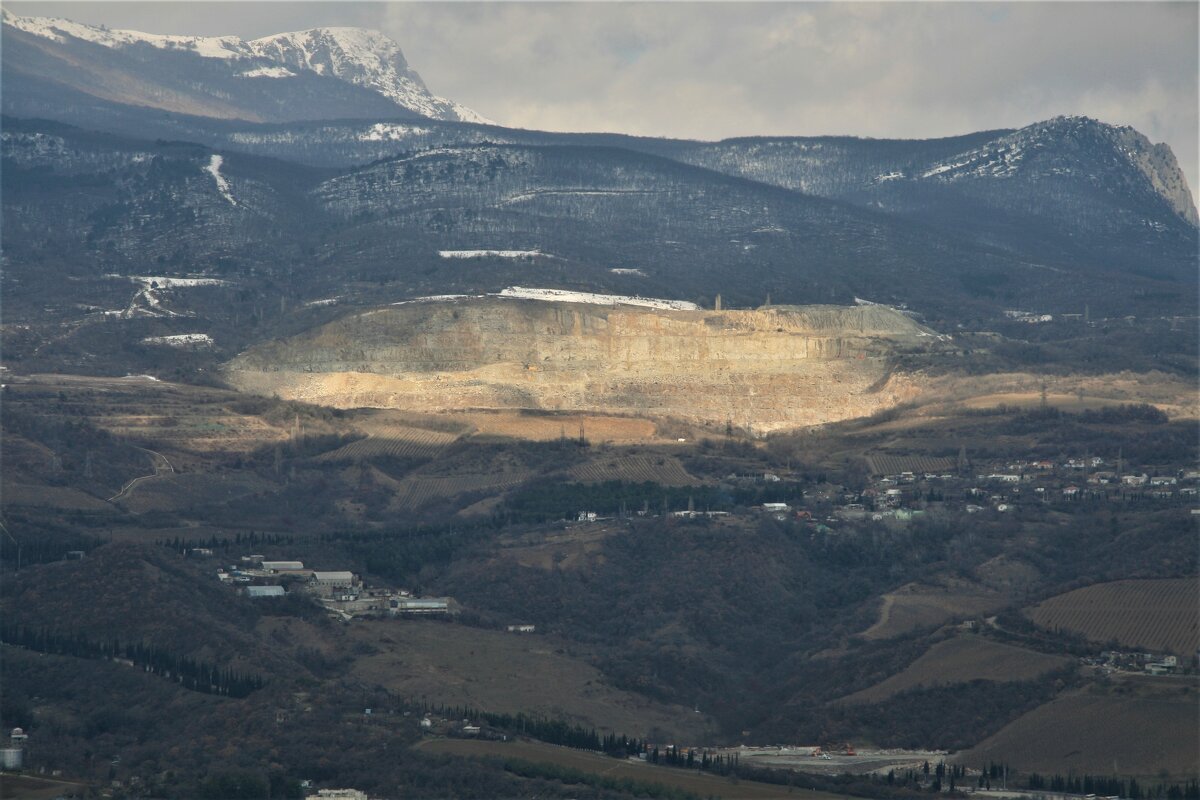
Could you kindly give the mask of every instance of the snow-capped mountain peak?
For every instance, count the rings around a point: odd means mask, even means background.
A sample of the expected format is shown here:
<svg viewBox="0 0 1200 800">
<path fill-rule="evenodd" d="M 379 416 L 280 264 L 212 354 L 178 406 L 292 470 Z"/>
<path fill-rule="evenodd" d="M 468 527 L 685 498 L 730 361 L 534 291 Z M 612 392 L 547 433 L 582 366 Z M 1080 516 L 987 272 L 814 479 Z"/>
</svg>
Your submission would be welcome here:
<svg viewBox="0 0 1200 800">
<path fill-rule="evenodd" d="M 246 50 L 244 41 L 234 36 L 204 37 L 195 36 L 154 34 L 129 30 L 116 30 L 101 26 L 92 26 L 78 23 L 62 18 L 17 16 L 3 9 L 2 14 L 3 23 L 30 34 L 59 42 L 65 42 L 68 37 L 112 48 L 119 48 L 143 44 L 166 50 L 189 50 L 203 57 L 229 59 L 251 55 Z"/>
<path fill-rule="evenodd" d="M 349 27 L 325 27 L 302 31 L 277 34 L 247 42 L 256 54 L 282 66 L 329 75 L 378 92 L 407 108 L 430 118 L 485 123 L 491 122 L 470 109 L 431 93 L 415 70 L 411 69 L 397 43 L 379 31 Z"/>
<path fill-rule="evenodd" d="M 1047 175 L 1070 176 L 1097 185 L 1113 185 L 1112 181 L 1126 181 L 1133 175 L 1139 175 L 1144 188 L 1162 198 L 1174 212 L 1194 226 L 1200 224 L 1200 218 L 1173 153 L 1167 145 L 1155 144 L 1131 127 L 1111 125 L 1082 115 L 1056 117 L 1026 126 L 969 151 L 938 161 L 921 172 L 920 178 L 952 182 L 972 178 L 1009 178 L 1025 168 Z M 1131 191 L 1133 187 L 1122 183 L 1119 191 Z"/>
<path fill-rule="evenodd" d="M 3 10 L 3 24 L 39 38 L 66 45 L 76 40 L 117 50 L 148 46 L 168 52 L 192 53 L 203 58 L 223 60 L 235 64 L 234 76 L 241 79 L 294 77 L 305 72 L 337 79 L 376 92 L 405 109 L 433 119 L 481 123 L 491 122 L 469 108 L 430 92 L 416 71 L 410 68 L 398 44 L 380 31 L 348 27 L 327 27 L 279 34 L 248 41 L 236 36 L 195 36 L 158 34 L 87 25 L 60 18 L 18 16 Z"/>
</svg>

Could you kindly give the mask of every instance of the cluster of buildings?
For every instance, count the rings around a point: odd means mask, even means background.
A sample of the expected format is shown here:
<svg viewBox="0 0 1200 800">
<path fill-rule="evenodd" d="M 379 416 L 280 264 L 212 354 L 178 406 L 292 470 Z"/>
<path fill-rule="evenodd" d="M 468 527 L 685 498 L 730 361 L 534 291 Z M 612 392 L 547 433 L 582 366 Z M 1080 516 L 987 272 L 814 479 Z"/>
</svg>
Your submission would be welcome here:
<svg viewBox="0 0 1200 800">
<path fill-rule="evenodd" d="M 982 512 L 1007 513 L 1032 504 L 1060 504 L 1080 501 L 1135 502 L 1146 500 L 1167 504 L 1200 503 L 1200 470 L 1190 468 L 1128 469 L 1120 457 L 1113 464 L 1098 456 L 1071 457 L 1061 460 L 1034 458 L 976 463 L 970 469 L 961 453 L 956 467 L 952 458 L 913 458 L 913 463 L 932 462 L 943 467 L 936 471 L 902 471 L 874 475 L 862 490 L 831 484 L 805 487 L 801 502 L 763 502 L 749 510 L 782 521 L 799 520 L 826 532 L 838 523 L 869 521 L 905 526 L 930 511 L 945 510 L 977 514 Z M 725 481 L 737 484 L 796 483 L 793 479 L 770 473 L 729 474 Z M 690 501 L 686 510 L 663 511 L 670 518 L 691 520 L 727 517 L 732 512 L 720 510 L 697 510 Z M 579 511 L 575 521 L 583 524 L 611 520 L 592 511 Z M 888 457 L 891 464 L 903 464 L 903 457 Z M 648 517 L 650 511 L 640 510 L 635 515 Z M 1200 507 L 1192 511 L 1200 516 Z"/>
<path fill-rule="evenodd" d="M 973 470 L 974 474 L 928 473 L 905 472 L 877 477 L 857 498 L 851 498 L 841 509 L 852 513 L 859 508 L 877 513 L 882 509 L 895 509 L 898 515 L 903 508 L 958 502 L 968 514 L 991 510 L 1004 513 L 1024 504 L 1066 502 L 1088 499 L 1123 501 L 1138 499 L 1187 502 L 1200 498 L 1200 469 L 1160 470 L 1153 474 L 1142 471 L 1126 471 L 1119 462 L 1110 465 L 1101 457 L 1079 457 L 1057 462 L 1041 458 L 988 464 L 984 470 Z"/>
<path fill-rule="evenodd" d="M 1112 651 L 1102 651 L 1099 656 L 1085 656 L 1081 660 L 1084 664 L 1094 667 L 1103 674 L 1111 674 L 1117 672 L 1135 672 L 1153 675 L 1164 675 L 1175 674 L 1180 668 L 1177 657 L 1172 655 L 1136 652 Z"/>
<path fill-rule="evenodd" d="M 1037 324 L 1053 322 L 1055 317 L 1050 314 L 1041 314 L 1036 312 L 1032 312 L 1017 310 L 1007 310 L 1003 312 L 1005 317 L 1012 320 L 1029 324 Z"/>
<path fill-rule="evenodd" d="M 1140 500 L 1185 504 L 1200 500 L 1200 469 L 1161 469 L 1155 472 L 1123 470 L 1120 460 L 1111 465 L 1102 458 L 1087 456 L 1062 460 L 1034 459 L 992 462 L 968 470 L 964 464 L 951 471 L 906 471 L 874 475 L 860 491 L 832 483 L 805 488 L 802 505 L 782 502 L 765 502 L 753 510 L 781 521 L 792 520 L 806 523 L 823 533 L 833 531 L 839 523 L 871 521 L 903 527 L 932 511 L 963 511 L 968 514 L 1013 512 L 1022 506 L 1090 500 L 1121 502 Z"/>
<path fill-rule="evenodd" d="M 261 554 L 241 556 L 240 563 L 217 569 L 217 577 L 221 582 L 239 587 L 244 595 L 252 599 L 284 597 L 293 592 L 300 592 L 314 598 L 334 616 L 347 621 L 356 616 L 392 617 L 414 615 L 447 614 L 452 612 L 452 597 L 415 597 L 409 591 L 367 586 L 354 572 L 343 570 L 313 570 L 296 560 L 267 560 Z"/>
</svg>

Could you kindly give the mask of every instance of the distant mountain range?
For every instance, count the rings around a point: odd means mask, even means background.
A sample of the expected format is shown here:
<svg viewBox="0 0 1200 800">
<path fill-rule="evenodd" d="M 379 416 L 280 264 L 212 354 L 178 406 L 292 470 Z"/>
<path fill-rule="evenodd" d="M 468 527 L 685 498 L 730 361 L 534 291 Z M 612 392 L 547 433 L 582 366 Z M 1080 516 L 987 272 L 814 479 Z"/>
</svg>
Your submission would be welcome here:
<svg viewBox="0 0 1200 800">
<path fill-rule="evenodd" d="M 4 11 L 4 70 L 16 72 L 34 96 L 15 102 L 52 103 L 56 91 L 71 90 L 102 100 L 193 115 L 264 122 L 408 114 L 440 120 L 486 122 L 479 114 L 452 101 L 433 95 L 406 61 L 398 45 L 380 32 L 357 28 L 339 27 L 284 33 L 248 41 L 235 36 L 203 37 L 154 34 L 84 25 L 64 19 L 16 16 Z"/>
<path fill-rule="evenodd" d="M 1023 128 L 928 140 L 877 140 L 846 137 L 752 138 L 715 142 L 516 130 L 480 123 L 477 114 L 429 93 L 396 44 L 375 31 L 327 28 L 255 39 L 150 35 L 5 14 L 3 30 L 3 189 L 8 317 L 87 314 L 103 275 L 208 275 L 236 284 L 250 314 L 214 305 L 209 331 L 221 346 L 241 346 L 293 321 L 283 310 L 337 296 L 341 305 L 370 305 L 423 294 L 495 291 L 514 284 L 708 301 L 720 292 L 728 304 L 853 302 L 857 298 L 906 307 L 939 325 L 983 325 L 1006 310 L 1151 315 L 1195 314 L 1198 234 L 1196 207 L 1172 152 L 1135 131 L 1082 117 L 1060 117 Z M 155 312 L 155 335 L 179 334 L 180 319 Z M 446 259 L 441 251 L 478 251 L 471 259 Z"/>
</svg>

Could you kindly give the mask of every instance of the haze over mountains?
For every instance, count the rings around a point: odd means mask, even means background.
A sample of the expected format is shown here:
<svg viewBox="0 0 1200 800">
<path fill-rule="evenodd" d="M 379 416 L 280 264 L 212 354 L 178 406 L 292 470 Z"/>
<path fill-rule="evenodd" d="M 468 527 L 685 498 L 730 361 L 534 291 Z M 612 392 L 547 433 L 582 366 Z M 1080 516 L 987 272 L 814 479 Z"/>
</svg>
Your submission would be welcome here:
<svg viewBox="0 0 1200 800">
<path fill-rule="evenodd" d="M 95 282 L 112 273 L 202 275 L 236 283 L 243 293 L 285 294 L 284 308 L 335 296 L 341 304 L 370 304 L 428 294 L 495 291 L 516 284 L 668 297 L 704 303 L 721 293 L 729 304 L 878 302 L 906 306 L 938 325 L 979 324 L 1012 307 L 1038 313 L 1189 314 L 1196 283 L 1197 211 L 1171 150 L 1133 131 L 1083 117 L 1061 117 L 1027 127 L 932 140 L 874 140 L 845 137 L 757 138 L 708 142 L 514 130 L 480 123 L 478 115 L 428 91 L 395 42 L 372 30 L 325 28 L 261 38 L 164 36 L 5 14 L 3 32 L 4 191 L 9 316 L 48 307 L 47 262 L 73 278 L 74 302 L 102 311 Z M 259 338 L 234 320 L 208 321 L 219 349 Z M 446 259 L 439 252 L 480 251 L 476 259 Z M 524 261 L 496 254 L 537 251 Z M 181 323 L 161 313 L 163 327 Z"/>
<path fill-rule="evenodd" d="M 429 91 L 393 40 L 367 29 L 321 28 L 252 39 L 149 34 L 4 14 L 0 81 L 0 291 L 2 295 L 0 531 L 0 729 L 24 729 L 28 771 L 79 782 L 76 792 L 134 797 L 304 797 L 303 788 L 353 787 L 374 797 L 796 797 L 935 798 L 973 786 L 1197 800 L 1197 589 L 1197 209 L 1172 151 L 1132 129 L 1077 115 L 928 141 L 776 136 L 707 141 L 507 129 Z"/>
</svg>

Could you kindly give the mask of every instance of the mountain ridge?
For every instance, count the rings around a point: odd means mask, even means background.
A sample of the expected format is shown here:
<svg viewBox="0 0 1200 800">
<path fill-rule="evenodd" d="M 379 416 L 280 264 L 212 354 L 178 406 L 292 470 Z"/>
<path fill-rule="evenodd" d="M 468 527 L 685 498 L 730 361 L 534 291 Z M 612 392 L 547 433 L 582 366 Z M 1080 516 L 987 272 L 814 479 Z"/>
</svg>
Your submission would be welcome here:
<svg viewBox="0 0 1200 800">
<path fill-rule="evenodd" d="M 488 121 L 473 110 L 430 92 L 418 73 L 409 66 L 398 44 L 377 30 L 347 27 L 325 27 L 275 34 L 248 41 L 236 36 L 197 36 L 156 34 L 81 24 L 62 18 L 17 16 L 5 10 L 2 15 L 7 39 L 16 31 L 39 40 L 40 48 L 70 63 L 81 44 L 104 48 L 115 53 L 134 55 L 144 62 L 163 62 L 194 56 L 216 63 L 206 65 L 216 94 L 230 94 L 229 109 L 214 108 L 193 99 L 196 108 L 217 116 L 265 121 L 260 110 L 248 101 L 237 102 L 237 83 L 290 80 L 303 76 L 320 76 L 371 91 L 402 109 L 433 119 L 481 123 Z M 148 85 L 161 85 L 160 92 L 172 89 L 162 72 L 151 67 L 142 75 L 133 75 Z M 89 84 L 70 75 L 70 70 L 59 70 L 59 82 L 79 89 Z M 153 91 L 144 91 L 143 106 L 163 107 Z M 175 92 L 195 97 L 202 92 L 184 89 Z M 108 64 L 108 68 L 120 71 L 120 65 Z M 177 106 L 166 110 L 187 111 Z M 226 65 L 222 72 L 215 65 Z"/>
</svg>

